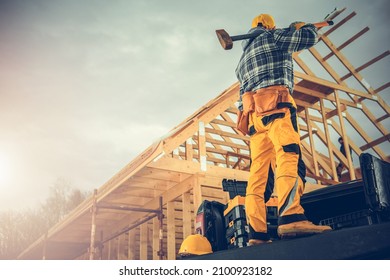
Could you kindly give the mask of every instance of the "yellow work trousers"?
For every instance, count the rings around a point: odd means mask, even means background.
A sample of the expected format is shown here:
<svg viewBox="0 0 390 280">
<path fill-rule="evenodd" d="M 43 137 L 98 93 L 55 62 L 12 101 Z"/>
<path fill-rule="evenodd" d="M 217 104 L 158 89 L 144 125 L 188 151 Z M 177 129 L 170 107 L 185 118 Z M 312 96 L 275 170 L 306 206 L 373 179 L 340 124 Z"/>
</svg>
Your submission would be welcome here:
<svg viewBox="0 0 390 280">
<path fill-rule="evenodd" d="M 271 113 L 265 116 L 257 116 L 256 112 L 251 113 L 249 119 L 251 165 L 250 170 L 250 175 L 246 191 L 245 209 L 250 231 L 249 239 L 261 239 L 266 240 L 270 238 L 267 233 L 266 212 L 266 196 L 267 182 L 275 180 L 275 189 L 278 200 L 279 225 L 297 221 L 306 220 L 304 210 L 300 204 L 300 198 L 303 193 L 306 168 L 301 158 L 300 147 L 300 139 L 297 120 L 296 110 L 296 106 L 293 98 L 289 95 L 289 102 L 291 106 L 287 108 L 279 109 L 277 113 Z M 275 176 L 275 178 L 270 178 L 270 176 Z"/>
</svg>

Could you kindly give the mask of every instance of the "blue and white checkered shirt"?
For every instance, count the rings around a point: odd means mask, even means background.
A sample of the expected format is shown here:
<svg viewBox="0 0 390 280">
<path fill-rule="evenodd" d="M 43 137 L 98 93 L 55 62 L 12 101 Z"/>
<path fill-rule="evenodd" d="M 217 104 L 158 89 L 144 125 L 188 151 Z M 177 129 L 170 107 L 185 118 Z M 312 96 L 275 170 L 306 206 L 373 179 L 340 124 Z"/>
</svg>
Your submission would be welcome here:
<svg viewBox="0 0 390 280">
<path fill-rule="evenodd" d="M 298 30 L 291 28 L 268 30 L 262 27 L 252 28 L 249 33 L 255 32 L 259 34 L 256 38 L 243 41 L 243 52 L 235 72 L 240 83 L 240 92 L 239 109 L 242 110 L 241 97 L 246 91 L 254 91 L 263 88 L 275 85 L 286 85 L 292 94 L 294 84 L 293 65 L 292 53 L 310 48 L 318 42 L 317 28 L 311 24 L 306 24 Z"/>
</svg>

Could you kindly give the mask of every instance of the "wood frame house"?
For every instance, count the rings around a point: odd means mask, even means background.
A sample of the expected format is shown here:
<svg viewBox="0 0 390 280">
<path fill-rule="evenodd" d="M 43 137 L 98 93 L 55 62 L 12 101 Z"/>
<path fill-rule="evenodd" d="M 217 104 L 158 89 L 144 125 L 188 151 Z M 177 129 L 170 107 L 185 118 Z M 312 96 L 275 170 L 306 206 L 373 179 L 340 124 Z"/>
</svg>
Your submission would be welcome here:
<svg viewBox="0 0 390 280">
<path fill-rule="evenodd" d="M 214 200 L 226 204 L 229 195 L 222 190 L 222 179 L 247 180 L 249 164 L 249 138 L 239 133 L 235 127 L 239 88 L 236 82 L 205 105 L 134 159 L 66 217 L 22 252 L 17 259 L 133 259 L 137 260 L 160 259 L 175 259 L 181 243 L 186 236 L 194 233 L 196 212 L 203 200 Z M 384 160 L 389 161 L 389 144 L 390 136 L 387 128 L 389 123 L 389 107 L 382 95 L 390 86 L 388 81 L 376 88 L 371 87 L 361 73 L 389 56 L 389 49 L 359 66 L 354 66 L 341 51 L 363 35 L 369 28 L 365 28 L 346 41 L 336 45 L 329 39 L 357 14 L 352 12 L 341 19 L 332 27 L 321 33 L 320 43 L 309 50 L 294 55 L 295 65 L 295 87 L 293 95 L 297 103 L 303 156 L 307 169 L 308 182 L 306 192 L 342 181 L 360 179 L 359 164 L 354 159 L 363 152 L 369 152 Z M 340 153 L 337 140 L 340 136 L 344 138 L 347 149 L 352 148 L 352 157 L 347 150 L 347 158 Z M 336 167 L 340 161 L 348 168 L 341 178 L 337 178 Z M 319 66 L 323 74 L 319 75 L 313 65 Z M 375 132 L 367 132 L 366 122 Z M 343 17 L 343 9 L 337 17 Z"/>
</svg>

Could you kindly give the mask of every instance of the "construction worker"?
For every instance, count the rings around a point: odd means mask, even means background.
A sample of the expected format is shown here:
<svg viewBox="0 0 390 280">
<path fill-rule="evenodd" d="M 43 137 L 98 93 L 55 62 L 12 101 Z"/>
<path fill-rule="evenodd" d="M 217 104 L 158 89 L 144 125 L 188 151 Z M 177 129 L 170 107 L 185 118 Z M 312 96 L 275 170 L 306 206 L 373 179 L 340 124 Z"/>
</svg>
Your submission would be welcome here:
<svg viewBox="0 0 390 280">
<path fill-rule="evenodd" d="M 343 138 L 339 136 L 338 141 L 340 145 L 340 151 L 346 158 L 346 153 Z M 336 169 L 339 180 L 340 179 L 342 175 L 342 172 L 345 167 L 345 165 L 341 162 L 340 162 L 337 167 Z M 352 149 L 353 148 L 349 147 L 351 158 L 352 160 Z"/>
<path fill-rule="evenodd" d="M 249 33 L 256 32 L 257 37 L 243 41 L 243 52 L 236 69 L 236 74 L 240 83 L 240 96 L 237 128 L 250 137 L 251 168 L 246 193 L 245 208 L 249 230 L 249 245 L 256 245 L 270 242 L 270 237 L 267 232 L 266 213 L 264 194 L 267 183 L 275 172 L 275 185 L 278 198 L 278 233 L 281 238 L 286 238 L 321 233 L 332 229 L 327 226 L 317 226 L 307 220 L 300 202 L 304 189 L 306 169 L 301 157 L 300 140 L 297 119 L 297 107 L 291 94 L 293 90 L 293 52 L 300 51 L 314 46 L 318 40 L 317 29 L 314 25 L 297 22 L 291 24 L 289 28 L 276 29 L 273 17 L 267 14 L 261 14 L 254 18 Z M 276 167 L 271 163 L 276 160 Z"/>
</svg>

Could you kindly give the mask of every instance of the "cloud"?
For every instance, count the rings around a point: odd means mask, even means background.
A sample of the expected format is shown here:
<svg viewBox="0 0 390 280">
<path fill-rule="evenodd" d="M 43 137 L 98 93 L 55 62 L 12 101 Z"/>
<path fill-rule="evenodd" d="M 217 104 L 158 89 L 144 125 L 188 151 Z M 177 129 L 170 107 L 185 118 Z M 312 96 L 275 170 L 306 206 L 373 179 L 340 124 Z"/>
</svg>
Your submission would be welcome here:
<svg viewBox="0 0 390 280">
<path fill-rule="evenodd" d="M 13 161 L 14 179 L 9 186 L 9 193 L 2 195 L 7 201 L 18 196 L 40 197 L 60 176 L 83 188 L 95 188 L 101 185 L 152 143 L 236 81 L 234 70 L 241 52 L 238 42 L 231 51 L 223 51 L 216 38 L 214 30 L 224 28 L 233 36 L 247 31 L 253 17 L 261 12 L 271 13 L 277 21 L 278 26 L 286 26 L 294 20 L 312 21 L 321 19 L 337 5 L 347 4 L 359 9 L 358 16 L 369 23 L 376 22 L 370 29 L 375 30 L 381 26 L 375 21 L 375 17 L 384 18 L 386 1 L 378 1 L 368 7 L 365 1 L 318 1 L 315 6 L 308 0 L 290 2 L 282 0 L 272 1 L 204 1 L 152 0 L 138 1 L 118 0 L 114 1 L 92 0 L 79 1 L 41 0 L 0 0 L 0 152 L 4 150 Z M 367 73 L 369 83 L 377 86 L 382 80 L 373 73 Z M 386 74 L 386 64 L 378 67 L 376 72 Z M 348 58 L 355 62 L 355 54 L 348 52 Z M 336 41 L 341 42 L 346 40 L 344 32 Z M 358 52 L 359 60 L 368 61 Z M 373 46 L 363 45 L 364 52 Z M 378 52 L 384 49 L 377 44 Z"/>
</svg>

